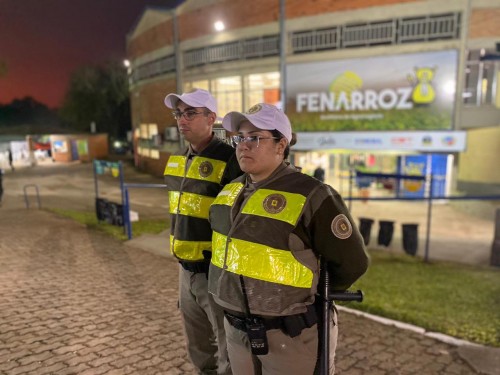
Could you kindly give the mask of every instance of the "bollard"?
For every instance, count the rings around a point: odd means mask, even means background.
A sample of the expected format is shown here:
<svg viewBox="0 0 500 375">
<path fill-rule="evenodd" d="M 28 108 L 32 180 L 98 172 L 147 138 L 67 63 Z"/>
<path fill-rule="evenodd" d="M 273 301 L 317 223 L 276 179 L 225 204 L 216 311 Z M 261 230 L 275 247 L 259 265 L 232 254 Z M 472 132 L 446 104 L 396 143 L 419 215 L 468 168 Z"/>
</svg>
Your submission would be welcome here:
<svg viewBox="0 0 500 375">
<path fill-rule="evenodd" d="M 495 226 L 495 230 L 493 242 L 491 251 L 490 264 L 491 266 L 495 266 L 500 267 L 500 209 L 497 209 L 496 211 Z"/>
<path fill-rule="evenodd" d="M 410 255 L 415 256 L 417 252 L 418 248 L 418 224 L 402 224 L 402 234 L 403 248 L 406 253 Z"/>
<path fill-rule="evenodd" d="M 394 221 L 385 221 L 381 220 L 379 223 L 378 244 L 381 245 L 388 247 L 391 243 L 394 230 Z"/>
<path fill-rule="evenodd" d="M 359 217 L 360 222 L 359 229 L 364 241 L 365 247 L 369 244 L 371 233 L 371 229 L 374 222 L 374 220 L 372 219 Z"/>
</svg>

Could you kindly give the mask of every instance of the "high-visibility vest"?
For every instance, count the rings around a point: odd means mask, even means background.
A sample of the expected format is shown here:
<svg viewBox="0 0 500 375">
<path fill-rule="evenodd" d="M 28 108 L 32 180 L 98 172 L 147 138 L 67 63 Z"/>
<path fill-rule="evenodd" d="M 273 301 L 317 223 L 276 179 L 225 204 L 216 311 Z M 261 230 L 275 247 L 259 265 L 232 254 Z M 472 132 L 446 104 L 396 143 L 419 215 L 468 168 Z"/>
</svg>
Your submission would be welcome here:
<svg viewBox="0 0 500 375">
<path fill-rule="evenodd" d="M 313 302 L 318 280 L 318 270 L 317 259 L 311 249 L 302 247 L 300 255 L 294 252 L 300 249 L 289 248 L 289 239 L 300 220 L 307 202 L 307 196 L 319 182 L 307 176 L 304 180 L 301 173 L 297 173 L 282 181 L 257 190 L 245 199 L 236 216 L 232 218 L 231 213 L 234 205 L 239 203 L 244 185 L 240 181 L 226 185 L 214 201 L 210 209 L 210 217 L 213 231 L 211 268 L 209 275 L 210 291 L 214 293 L 220 301 L 235 305 L 234 297 L 226 286 L 231 285 L 239 285 L 239 274 L 244 276 L 245 289 L 252 291 L 248 297 L 251 310 L 259 310 L 272 314 L 280 314 L 291 305 Z M 298 260 L 308 258 L 309 266 Z M 290 179 L 299 179 L 290 183 Z M 261 307 L 267 303 L 269 307 Z"/>
<path fill-rule="evenodd" d="M 227 164 L 226 160 L 234 153 L 234 148 L 220 141 L 222 147 L 217 147 L 215 153 L 211 153 L 210 157 L 194 156 L 188 168 L 188 158 L 184 155 L 171 155 L 168 160 L 164 172 L 165 180 L 169 193 L 169 200 L 171 219 L 170 252 L 180 260 L 193 261 L 204 261 L 203 250 L 211 250 L 211 239 L 212 233 L 208 219 L 209 208 L 222 186 L 222 181 Z"/>
</svg>

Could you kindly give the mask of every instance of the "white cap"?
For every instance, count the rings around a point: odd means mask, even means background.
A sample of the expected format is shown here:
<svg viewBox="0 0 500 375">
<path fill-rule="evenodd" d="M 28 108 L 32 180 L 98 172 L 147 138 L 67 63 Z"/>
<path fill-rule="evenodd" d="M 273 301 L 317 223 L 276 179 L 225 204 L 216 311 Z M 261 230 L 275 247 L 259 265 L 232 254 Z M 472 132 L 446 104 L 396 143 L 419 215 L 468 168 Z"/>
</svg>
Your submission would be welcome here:
<svg viewBox="0 0 500 375">
<path fill-rule="evenodd" d="M 269 104 L 262 103 L 252 106 L 247 112 L 230 112 L 223 117 L 222 126 L 227 130 L 231 132 L 237 132 L 239 124 L 244 120 L 248 120 L 256 127 L 263 130 L 276 130 L 283 134 L 290 144 L 292 137 L 292 131 L 290 121 L 284 112 L 275 106 Z"/>
<path fill-rule="evenodd" d="M 180 95 L 172 93 L 168 94 L 165 98 L 164 102 L 167 107 L 172 109 L 176 109 L 179 100 L 183 102 L 189 106 L 196 108 L 201 108 L 203 107 L 208 109 L 212 112 L 217 113 L 217 102 L 215 98 L 207 91 L 202 89 L 195 89 L 191 91 Z"/>
</svg>

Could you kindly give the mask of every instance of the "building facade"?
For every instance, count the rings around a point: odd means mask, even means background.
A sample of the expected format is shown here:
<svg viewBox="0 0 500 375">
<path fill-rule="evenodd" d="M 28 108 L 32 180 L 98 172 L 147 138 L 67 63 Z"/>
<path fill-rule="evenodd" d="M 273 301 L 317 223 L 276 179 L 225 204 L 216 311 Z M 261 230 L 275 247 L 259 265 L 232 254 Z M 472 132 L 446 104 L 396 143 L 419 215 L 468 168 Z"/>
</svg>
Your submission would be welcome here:
<svg viewBox="0 0 500 375">
<path fill-rule="evenodd" d="M 276 103 L 286 111 L 298 136 L 292 161 L 310 175 L 319 164 L 326 168 L 326 181 L 342 191 L 353 166 L 379 173 L 436 174 L 439 187 L 434 194 L 445 195 L 457 190 L 466 194 L 500 194 L 500 173 L 497 166 L 500 152 L 500 0 L 319 0 L 312 2 L 296 0 L 255 0 L 250 3 L 242 0 L 187 0 L 173 10 L 147 8 L 127 38 L 134 147 L 137 166 L 156 175 L 162 175 L 167 158 L 180 144 L 176 123 L 162 101 L 168 92 L 183 92 L 195 87 L 209 90 L 217 97 L 220 117 L 233 110 L 244 110 L 259 102 Z M 400 181 L 402 192 L 408 194 L 425 193 L 425 186 L 411 186 Z"/>
</svg>

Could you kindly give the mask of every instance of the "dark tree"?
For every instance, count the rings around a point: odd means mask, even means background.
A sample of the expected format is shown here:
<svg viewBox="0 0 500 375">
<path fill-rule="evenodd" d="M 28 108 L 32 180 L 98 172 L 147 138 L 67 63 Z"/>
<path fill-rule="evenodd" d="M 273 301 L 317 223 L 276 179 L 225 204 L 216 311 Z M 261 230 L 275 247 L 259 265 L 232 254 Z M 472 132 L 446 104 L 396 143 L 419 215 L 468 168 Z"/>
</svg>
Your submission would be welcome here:
<svg viewBox="0 0 500 375">
<path fill-rule="evenodd" d="M 59 113 L 62 120 L 70 127 L 76 131 L 83 132 L 90 132 L 90 123 L 95 122 L 98 133 L 107 133 L 112 138 L 124 138 L 127 131 L 131 129 L 130 111 L 127 73 L 123 66 L 116 64 L 108 64 L 104 66 L 91 66 L 83 67 L 74 72 L 71 76 L 69 86 Z"/>
<path fill-rule="evenodd" d="M 42 103 L 41 103 L 30 97 L 26 97 L 21 99 L 14 99 L 11 103 L 4 105 L 0 104 L 0 126 L 11 127 L 22 125 L 29 126 L 34 133 L 40 127 L 55 126 L 59 125 L 59 120 L 55 112 Z"/>
</svg>

